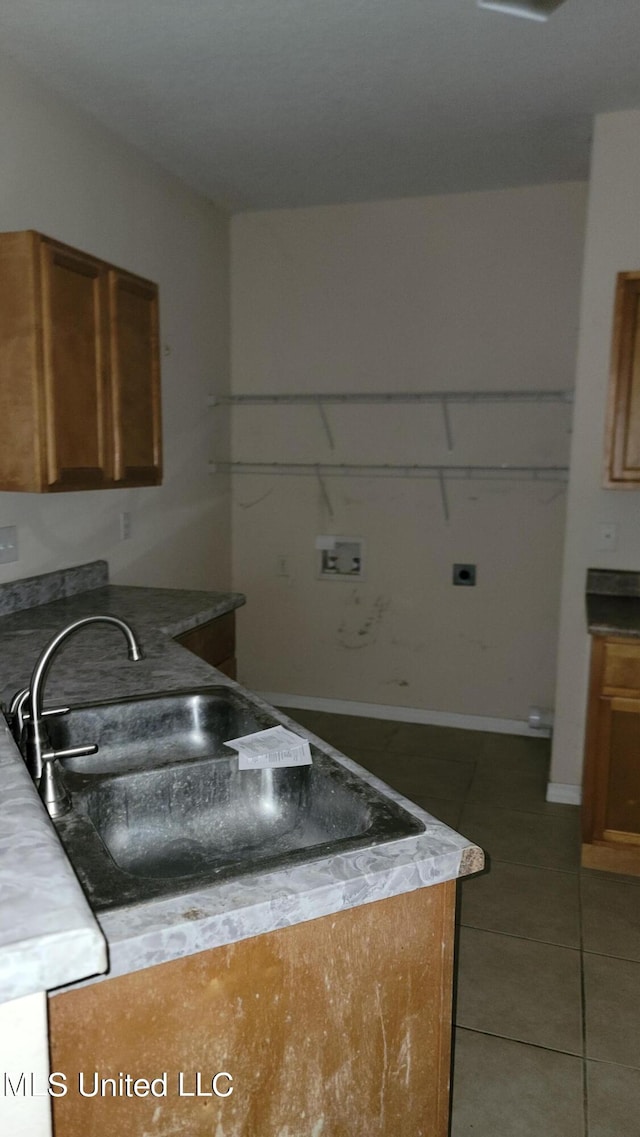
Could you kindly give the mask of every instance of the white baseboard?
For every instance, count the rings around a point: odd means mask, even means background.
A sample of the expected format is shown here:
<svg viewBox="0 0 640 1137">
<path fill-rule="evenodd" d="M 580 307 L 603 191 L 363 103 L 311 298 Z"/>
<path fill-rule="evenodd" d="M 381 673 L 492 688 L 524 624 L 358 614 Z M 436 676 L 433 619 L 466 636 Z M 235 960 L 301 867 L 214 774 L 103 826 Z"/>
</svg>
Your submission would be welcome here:
<svg viewBox="0 0 640 1137">
<path fill-rule="evenodd" d="M 580 785 L 549 782 L 547 786 L 546 799 L 549 802 L 576 805 L 580 805 L 582 797 Z"/>
<path fill-rule="evenodd" d="M 536 737 L 549 737 L 551 732 L 548 728 L 532 729 L 526 720 L 515 720 L 407 707 L 376 704 L 345 700 L 270 692 L 259 692 L 260 697 L 273 705 L 291 709 L 315 710 L 320 712 L 376 718 L 402 722 L 451 727 L 479 731 Z"/>
</svg>

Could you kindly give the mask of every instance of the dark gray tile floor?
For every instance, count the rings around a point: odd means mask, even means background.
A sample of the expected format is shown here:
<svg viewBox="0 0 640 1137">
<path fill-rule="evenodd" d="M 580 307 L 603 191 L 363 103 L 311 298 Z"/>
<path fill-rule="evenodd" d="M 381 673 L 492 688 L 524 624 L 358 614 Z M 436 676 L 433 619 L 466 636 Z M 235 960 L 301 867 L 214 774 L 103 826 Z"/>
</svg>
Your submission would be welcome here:
<svg viewBox="0 0 640 1137">
<path fill-rule="evenodd" d="M 489 860 L 486 872 L 460 883 L 455 1015 L 452 1137 L 640 1137 L 640 880 L 579 869 L 579 808 L 545 802 L 550 745 L 544 740 L 294 710 L 292 716 L 436 816 L 482 846 Z"/>
</svg>

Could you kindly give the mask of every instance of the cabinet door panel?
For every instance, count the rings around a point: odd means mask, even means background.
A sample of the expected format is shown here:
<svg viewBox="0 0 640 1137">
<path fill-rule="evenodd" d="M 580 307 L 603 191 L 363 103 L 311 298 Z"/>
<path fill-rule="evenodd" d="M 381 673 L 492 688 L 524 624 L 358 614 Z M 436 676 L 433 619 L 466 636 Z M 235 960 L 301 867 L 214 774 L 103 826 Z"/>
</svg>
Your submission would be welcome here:
<svg viewBox="0 0 640 1137">
<path fill-rule="evenodd" d="M 161 449 L 157 286 L 32 230 L 0 234 L 0 414 L 5 429 L 5 442 L 0 459 L 0 489 L 34 492 L 99 489 L 117 486 L 158 484 L 161 479 Z"/>
<path fill-rule="evenodd" d="M 105 321 L 106 271 L 99 261 L 44 241 L 41 246 L 43 350 L 47 437 L 47 478 L 51 488 L 100 488 L 110 477 L 110 455 L 106 440 L 109 428 L 106 394 L 106 374 L 108 346 Z"/>
<path fill-rule="evenodd" d="M 603 692 L 615 694 L 630 692 L 634 694 L 640 690 L 640 642 L 628 641 L 624 643 L 607 641 L 604 654 Z"/>
<path fill-rule="evenodd" d="M 592 646 L 591 671 L 583 789 L 582 822 L 583 839 L 582 863 L 585 867 L 640 876 L 640 681 L 640 643 L 635 640 L 595 637 Z"/>
<path fill-rule="evenodd" d="M 618 273 L 615 304 L 607 435 L 607 448 L 608 484 L 622 486 L 640 482 L 640 274 L 636 272 Z"/>
<path fill-rule="evenodd" d="M 159 484 L 161 477 L 161 444 L 158 340 L 158 305 L 157 288 L 152 284 L 116 270 L 110 270 L 109 277 L 111 336 L 112 400 L 114 409 L 115 439 L 114 467 L 116 483 L 132 485 Z"/>
<path fill-rule="evenodd" d="M 609 757 L 603 838 L 640 842 L 640 699 L 612 699 L 608 716 L 609 742 Z"/>
<path fill-rule="evenodd" d="M 38 247 L 31 232 L 0 234 L 0 418 L 4 440 L 0 448 L 0 491 L 40 491 L 46 488 L 46 448 L 42 424 L 44 418 L 40 336 L 41 314 L 39 287 Z"/>
</svg>

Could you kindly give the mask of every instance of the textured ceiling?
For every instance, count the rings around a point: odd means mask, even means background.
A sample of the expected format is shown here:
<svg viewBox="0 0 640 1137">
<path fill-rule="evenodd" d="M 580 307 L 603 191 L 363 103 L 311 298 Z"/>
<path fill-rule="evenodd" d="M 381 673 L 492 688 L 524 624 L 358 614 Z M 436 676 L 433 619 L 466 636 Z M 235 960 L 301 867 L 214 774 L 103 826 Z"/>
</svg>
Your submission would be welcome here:
<svg viewBox="0 0 640 1137">
<path fill-rule="evenodd" d="M 1 50 L 192 185 L 232 210 L 345 202 L 586 178 L 592 117 L 596 112 L 640 106 L 640 0 L 569 0 L 544 24 L 477 9 L 475 0 L 4 0 L 0 16 Z"/>
</svg>

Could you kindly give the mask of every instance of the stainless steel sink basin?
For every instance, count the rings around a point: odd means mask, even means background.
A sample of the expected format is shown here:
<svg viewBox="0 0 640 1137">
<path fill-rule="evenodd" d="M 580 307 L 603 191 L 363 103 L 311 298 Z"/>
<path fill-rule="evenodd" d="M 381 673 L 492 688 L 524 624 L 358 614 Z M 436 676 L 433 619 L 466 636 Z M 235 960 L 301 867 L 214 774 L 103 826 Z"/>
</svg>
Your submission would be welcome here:
<svg viewBox="0 0 640 1137">
<path fill-rule="evenodd" d="M 262 771 L 238 771 L 237 756 L 224 746 L 225 740 L 272 726 L 278 721 L 235 689 L 215 687 L 76 707 L 47 724 L 55 748 L 98 743 L 98 753 L 61 762 L 74 807 L 56 822 L 59 835 L 96 911 L 116 908 L 250 873 L 279 869 L 351 849 L 365 848 L 423 831 L 420 821 L 313 746 L 311 766 Z"/>
<path fill-rule="evenodd" d="M 62 760 L 61 765 L 65 771 L 90 775 L 126 773 L 172 763 L 229 753 L 224 744 L 227 739 L 241 736 L 270 726 L 275 721 L 233 689 L 220 686 L 122 699 L 118 701 L 79 705 L 63 716 L 45 720 L 54 748 L 65 748 L 92 742 L 99 746 L 97 754 Z"/>
</svg>

